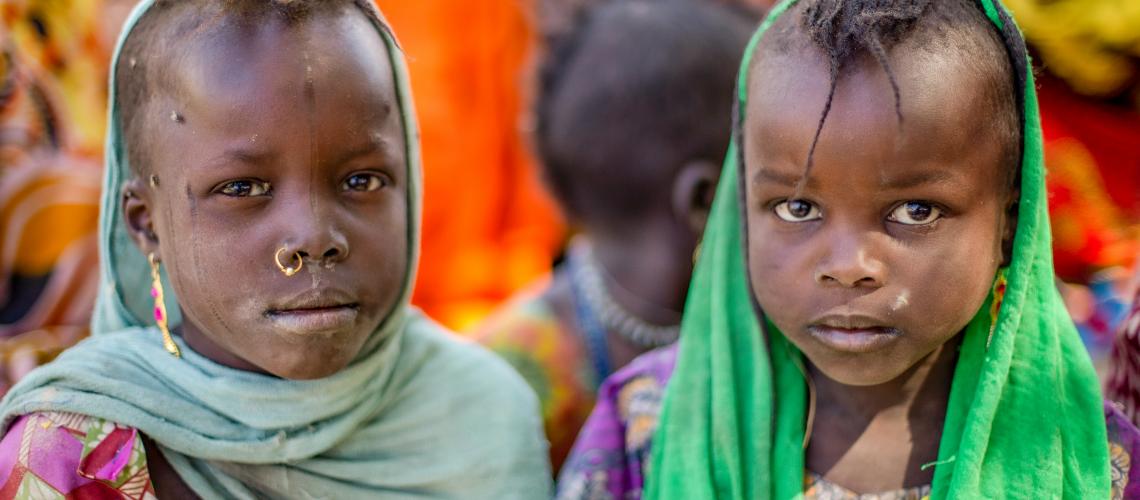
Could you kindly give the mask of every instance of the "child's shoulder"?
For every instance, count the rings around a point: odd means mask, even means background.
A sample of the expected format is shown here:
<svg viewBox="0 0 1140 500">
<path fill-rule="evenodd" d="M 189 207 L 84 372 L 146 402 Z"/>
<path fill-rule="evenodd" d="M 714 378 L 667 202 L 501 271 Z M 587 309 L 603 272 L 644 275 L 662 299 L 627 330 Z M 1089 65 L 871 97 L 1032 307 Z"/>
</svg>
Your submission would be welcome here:
<svg viewBox="0 0 1140 500">
<path fill-rule="evenodd" d="M 1123 411 L 1121 406 L 1111 401 L 1105 401 L 1104 407 L 1110 454 L 1110 462 L 1112 478 L 1112 499 L 1140 499 L 1140 467 L 1134 467 L 1131 460 L 1140 454 L 1140 431 Z"/>
<path fill-rule="evenodd" d="M 515 498 L 521 492 L 534 492 L 534 498 L 549 496 L 550 471 L 538 400 L 529 386 L 508 364 L 485 348 L 468 339 L 463 339 L 421 315 L 411 319 L 405 332 L 398 362 L 405 367 L 398 370 L 398 404 L 388 411 L 415 415 L 419 426 L 429 430 L 432 438 L 423 442 L 432 447 L 431 453 L 454 456 L 474 476 L 486 478 L 485 484 L 465 484 L 466 491 L 453 495 L 494 498 Z"/>
<path fill-rule="evenodd" d="M 463 389 L 467 393 L 514 400 L 517 404 L 519 400 L 537 405 L 533 392 L 513 368 L 484 346 L 450 331 L 427 317 L 421 315 L 410 320 L 403 342 L 400 355 L 403 360 L 417 363 L 416 376 L 426 381 L 449 379 L 452 386 Z"/>
<path fill-rule="evenodd" d="M 30 498 L 97 496 L 101 498 L 155 499 L 153 485 L 151 481 L 141 434 L 136 429 L 98 418 L 73 413 L 55 412 L 39 412 L 19 417 L 9 428 L 0 442 L 0 497 L 13 498 L 22 494 Z"/>
<path fill-rule="evenodd" d="M 558 498 L 592 498 L 596 496 L 608 496 L 614 498 L 636 497 L 640 494 L 646 466 L 649 460 L 653 436 L 658 426 L 665 390 L 676 363 L 678 348 L 675 344 L 642 355 L 608 378 L 599 390 L 599 396 L 593 412 L 579 434 L 570 456 L 560 474 L 558 485 Z"/>
<path fill-rule="evenodd" d="M 631 391 L 636 391 L 638 387 L 645 387 L 649 385 L 656 385 L 663 389 L 673 372 L 677 360 L 678 344 L 675 343 L 669 346 L 653 350 L 641 355 L 606 379 L 600 390 L 614 396 Z"/>
</svg>

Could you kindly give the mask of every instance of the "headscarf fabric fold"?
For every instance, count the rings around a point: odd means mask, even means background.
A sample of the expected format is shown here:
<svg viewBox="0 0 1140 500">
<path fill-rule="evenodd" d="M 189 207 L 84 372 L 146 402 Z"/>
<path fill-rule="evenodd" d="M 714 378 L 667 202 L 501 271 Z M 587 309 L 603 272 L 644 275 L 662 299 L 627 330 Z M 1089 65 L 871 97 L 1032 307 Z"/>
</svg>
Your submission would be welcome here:
<svg viewBox="0 0 1140 500">
<path fill-rule="evenodd" d="M 1018 224 L 1005 294 L 991 335 L 990 297 L 966 328 L 955 372 L 932 485 L 932 498 L 1110 498 L 1110 472 L 1106 428 L 1098 380 L 1087 354 L 1055 288 L 1045 190 L 1042 139 L 1034 84 L 1021 34 L 998 0 L 978 0 L 978 5 L 1001 34 L 1013 64 L 1022 110 L 1023 150 Z M 733 140 L 723 171 L 688 298 L 676 370 L 667 389 L 646 482 L 646 499 L 789 499 L 802 497 L 807 389 L 802 368 L 803 356 L 771 323 L 757 317 L 748 277 L 743 206 L 741 141 L 750 62 L 765 31 L 796 1 L 785 0 L 773 9 L 750 43 L 740 70 Z"/>
</svg>

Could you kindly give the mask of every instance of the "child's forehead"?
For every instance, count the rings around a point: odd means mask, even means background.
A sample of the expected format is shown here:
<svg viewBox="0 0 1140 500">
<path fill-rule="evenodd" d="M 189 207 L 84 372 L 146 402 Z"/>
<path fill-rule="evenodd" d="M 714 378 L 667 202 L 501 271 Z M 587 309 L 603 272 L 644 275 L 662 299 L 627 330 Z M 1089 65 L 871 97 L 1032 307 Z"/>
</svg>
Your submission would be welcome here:
<svg viewBox="0 0 1140 500">
<path fill-rule="evenodd" d="M 365 16 L 341 16 L 335 19 L 321 18 L 294 25 L 271 23 L 256 27 L 221 29 L 188 43 L 182 56 L 168 63 L 175 69 L 167 81 L 157 87 L 148 110 L 151 124 L 144 140 L 170 154 L 192 144 L 207 148 L 237 149 L 263 152 L 261 156 L 285 154 L 296 144 L 316 140 L 330 157 L 349 151 L 384 150 L 386 155 L 399 155 L 404 143 L 400 106 L 388 45 L 380 33 Z"/>
<path fill-rule="evenodd" d="M 885 71 L 875 60 L 858 61 L 840 76 L 813 158 L 816 164 L 827 163 L 880 165 L 954 165 L 966 163 L 989 165 L 984 171 L 999 172 L 1003 141 L 995 126 L 978 126 L 996 120 L 995 112 L 987 99 L 982 98 L 984 82 L 975 72 L 963 70 L 961 61 L 951 57 L 922 56 L 891 57 L 891 70 L 899 86 L 899 104 L 902 114 L 901 123 L 896 112 L 896 99 Z M 752 158 L 749 164 L 784 165 L 789 172 L 801 172 L 813 143 L 830 89 L 829 65 L 823 58 L 794 52 L 769 54 L 752 68 L 745 120 L 745 154 Z"/>
<path fill-rule="evenodd" d="M 973 69 L 966 55 L 955 52 L 908 51 L 904 45 L 890 55 L 889 70 L 898 86 L 897 100 L 887 70 L 869 54 L 855 59 L 838 74 L 825 129 L 846 129 L 848 133 L 861 133 L 867 125 L 878 124 L 883 128 L 921 134 L 934 138 L 947 131 L 985 129 L 974 125 L 990 121 L 994 114 L 988 78 Z M 754 125 L 770 125 L 778 129 L 815 132 L 831 91 L 831 68 L 825 56 L 814 50 L 761 53 L 749 71 L 747 121 Z M 896 112 L 896 103 L 902 114 L 902 124 Z"/>
<path fill-rule="evenodd" d="M 163 68 L 174 78 L 161 79 L 175 87 L 181 84 L 200 87 L 208 85 L 219 86 L 256 79 L 311 79 L 317 75 L 331 75 L 351 83 L 355 80 L 383 77 L 391 87 L 391 66 L 387 45 L 380 31 L 363 14 L 325 14 L 298 21 L 269 18 L 259 23 L 219 21 L 174 45 Z"/>
<path fill-rule="evenodd" d="M 170 97 L 190 107 L 220 107 L 236 111 L 248 106 L 267 106 L 305 109 L 298 103 L 315 93 L 316 99 L 336 93 L 349 94 L 365 109 L 387 110 L 394 107 L 397 96 L 388 48 L 379 31 L 362 16 L 339 16 L 334 18 L 317 19 L 293 25 L 276 22 L 242 28 L 221 29 L 189 45 L 186 54 L 173 64 L 176 76 Z"/>
</svg>

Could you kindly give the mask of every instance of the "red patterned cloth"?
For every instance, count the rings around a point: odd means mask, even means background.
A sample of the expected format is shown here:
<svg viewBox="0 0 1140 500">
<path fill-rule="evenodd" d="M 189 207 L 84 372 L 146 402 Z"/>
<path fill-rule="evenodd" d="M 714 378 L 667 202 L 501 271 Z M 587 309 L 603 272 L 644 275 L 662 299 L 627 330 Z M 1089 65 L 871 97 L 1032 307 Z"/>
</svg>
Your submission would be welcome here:
<svg viewBox="0 0 1140 500">
<path fill-rule="evenodd" d="M 100 419 L 71 413 L 36 413 L 19 418 L 0 443 L 0 498 L 54 499 L 77 498 L 119 500 L 150 500 L 156 498 L 153 484 L 150 478 L 141 437 L 137 430 Z"/>
</svg>

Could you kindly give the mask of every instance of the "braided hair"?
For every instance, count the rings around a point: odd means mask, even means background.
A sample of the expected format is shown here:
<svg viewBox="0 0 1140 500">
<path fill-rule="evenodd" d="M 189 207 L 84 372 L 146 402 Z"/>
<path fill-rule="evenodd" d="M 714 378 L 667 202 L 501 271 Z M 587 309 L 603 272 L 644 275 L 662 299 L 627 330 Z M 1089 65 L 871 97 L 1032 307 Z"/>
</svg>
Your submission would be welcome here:
<svg viewBox="0 0 1140 500">
<path fill-rule="evenodd" d="M 150 158 L 142 133 L 149 125 L 148 118 L 160 115 L 148 109 L 148 105 L 166 89 L 175 88 L 180 84 L 178 73 L 173 66 L 186 51 L 188 45 L 225 29 L 252 29 L 269 21 L 279 21 L 290 27 L 311 21 L 321 15 L 343 16 L 355 9 L 391 35 L 390 28 L 370 0 L 156 0 L 134 26 L 122 48 L 115 68 L 116 102 L 126 139 L 127 151 L 133 173 L 138 175 L 149 170 Z"/>
<path fill-rule="evenodd" d="M 978 0 L 803 0 L 795 8 L 800 9 L 800 16 L 784 16 L 799 23 L 772 29 L 778 39 L 771 45 L 784 53 L 794 46 L 808 45 L 825 57 L 829 70 L 829 91 L 810 146 L 800 188 L 807 179 L 812 167 L 816 148 L 832 106 L 838 83 L 848 69 L 862 57 L 870 56 L 886 73 L 895 98 L 895 113 L 901 130 L 904 118 L 901 103 L 903 98 L 890 62 L 891 51 L 903 41 L 915 41 L 914 47 L 934 51 L 951 51 L 970 61 L 969 67 L 983 76 L 987 86 L 979 92 L 988 102 L 993 119 L 988 122 L 1003 145 L 1002 161 L 1010 189 L 1015 185 L 1019 170 L 1022 141 L 1021 93 L 1027 61 L 1024 44 L 1013 23 L 1003 11 L 1004 27 L 999 31 L 987 18 Z"/>
</svg>

